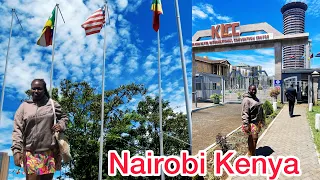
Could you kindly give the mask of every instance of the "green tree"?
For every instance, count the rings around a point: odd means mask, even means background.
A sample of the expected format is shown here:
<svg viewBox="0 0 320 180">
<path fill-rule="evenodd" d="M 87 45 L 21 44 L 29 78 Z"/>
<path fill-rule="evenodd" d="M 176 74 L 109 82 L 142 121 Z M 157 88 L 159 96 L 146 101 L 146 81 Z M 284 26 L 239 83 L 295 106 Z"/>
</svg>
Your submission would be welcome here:
<svg viewBox="0 0 320 180">
<path fill-rule="evenodd" d="M 155 155 L 160 156 L 160 144 L 159 135 L 160 131 L 159 126 L 159 97 L 153 98 L 147 95 L 144 100 L 140 101 L 136 111 L 132 113 L 137 127 L 132 129 L 131 134 L 133 136 L 136 138 L 136 146 L 143 147 L 148 150 L 153 150 Z M 187 119 L 186 115 L 181 112 L 179 113 L 174 112 L 172 108 L 169 105 L 169 101 L 162 100 L 162 113 L 163 131 L 164 155 L 180 155 L 180 150 L 189 150 L 188 140 Z M 166 179 L 187 179 L 187 177 L 182 177 L 166 177 Z M 160 177 L 148 177 L 148 179 L 157 179 Z M 139 154 L 144 155 L 143 150 Z"/>
<path fill-rule="evenodd" d="M 156 155 L 160 155 L 159 140 L 159 97 L 153 98 L 149 96 L 144 97 L 146 90 L 143 85 L 129 84 L 117 88 L 112 90 L 105 91 L 104 120 L 104 144 L 103 167 L 103 179 L 159 179 L 159 177 L 121 177 L 120 172 L 114 177 L 107 177 L 107 171 L 108 167 L 107 152 L 110 150 L 116 150 L 120 155 L 122 150 L 129 150 L 132 155 L 138 154 L 143 155 L 145 150 L 153 150 Z M 58 95 L 58 89 L 54 87 L 52 97 L 54 100 L 58 101 L 62 108 L 68 115 L 70 120 L 66 132 L 71 148 L 71 154 L 73 159 L 70 163 L 62 165 L 70 170 L 65 174 L 74 179 L 97 179 L 98 175 L 99 155 L 99 146 L 101 115 L 101 94 L 97 93 L 96 89 L 91 86 L 86 82 L 73 82 L 69 80 L 62 80 L 60 86 L 60 92 Z M 183 113 L 175 113 L 169 105 L 169 101 L 162 101 L 163 116 L 164 146 L 164 155 L 179 155 L 180 150 L 189 150 L 188 142 L 187 119 Z M 137 104 L 136 110 L 131 110 L 126 106 L 135 96 L 145 98 Z M 173 179 L 186 179 L 186 177 L 174 177 Z M 29 89 L 26 93 L 30 99 L 31 94 Z"/>
</svg>

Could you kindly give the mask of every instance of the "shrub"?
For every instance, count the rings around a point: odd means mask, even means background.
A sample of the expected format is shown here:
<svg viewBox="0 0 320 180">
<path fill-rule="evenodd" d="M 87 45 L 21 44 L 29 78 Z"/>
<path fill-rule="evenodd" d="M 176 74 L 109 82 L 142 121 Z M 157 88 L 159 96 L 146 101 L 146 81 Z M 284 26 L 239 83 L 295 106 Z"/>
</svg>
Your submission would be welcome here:
<svg viewBox="0 0 320 180">
<path fill-rule="evenodd" d="M 265 103 L 263 105 L 263 109 L 266 116 L 268 116 L 272 114 L 273 113 L 273 109 L 272 105 L 269 101 L 265 101 Z"/>
<path fill-rule="evenodd" d="M 212 99 L 220 99 L 221 97 L 222 96 L 215 93 L 211 95 L 210 98 L 210 99 L 214 100 Z"/>
<path fill-rule="evenodd" d="M 226 153 L 229 149 L 230 151 L 230 146 L 228 145 L 226 136 L 223 136 L 219 133 L 216 137 L 216 142 L 220 147 L 223 153 Z"/>
<path fill-rule="evenodd" d="M 276 97 L 280 94 L 280 90 L 277 88 L 275 88 L 271 90 L 270 93 L 270 97 L 272 97 L 276 99 L 278 98 Z"/>
</svg>

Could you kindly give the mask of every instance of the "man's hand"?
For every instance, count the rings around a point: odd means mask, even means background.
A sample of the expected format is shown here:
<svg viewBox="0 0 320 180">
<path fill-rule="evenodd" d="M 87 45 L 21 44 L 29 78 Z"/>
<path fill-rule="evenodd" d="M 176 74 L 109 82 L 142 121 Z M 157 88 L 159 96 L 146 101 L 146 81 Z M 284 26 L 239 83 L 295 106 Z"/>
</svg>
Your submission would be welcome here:
<svg viewBox="0 0 320 180">
<path fill-rule="evenodd" d="M 59 124 L 55 124 L 52 128 L 52 130 L 54 130 L 56 132 L 60 132 L 62 129 L 60 125 Z"/>
<path fill-rule="evenodd" d="M 22 157 L 21 153 L 16 153 L 14 156 L 14 164 L 17 166 L 21 167 L 22 161 Z"/>
</svg>

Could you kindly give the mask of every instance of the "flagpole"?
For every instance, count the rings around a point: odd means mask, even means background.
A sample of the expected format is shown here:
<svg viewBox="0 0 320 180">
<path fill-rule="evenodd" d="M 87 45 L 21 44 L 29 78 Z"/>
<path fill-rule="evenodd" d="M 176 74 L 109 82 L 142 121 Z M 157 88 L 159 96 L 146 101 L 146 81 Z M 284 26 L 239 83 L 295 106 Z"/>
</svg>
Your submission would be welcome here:
<svg viewBox="0 0 320 180">
<path fill-rule="evenodd" d="M 180 42 L 180 46 L 181 60 L 183 73 L 184 85 L 185 98 L 187 115 L 188 123 L 188 129 L 189 139 L 190 149 L 189 151 L 191 156 L 192 152 L 192 123 L 191 114 L 189 106 L 190 106 L 189 102 L 189 98 L 188 95 L 189 95 L 188 91 L 188 87 L 186 71 L 186 65 L 184 56 L 183 45 L 183 41 L 181 29 L 180 18 L 179 9 L 178 0 L 175 0 L 175 4 L 177 21 L 179 37 Z"/>
<path fill-rule="evenodd" d="M 54 62 L 54 58 L 55 42 L 56 33 L 57 25 L 57 14 L 58 14 L 57 12 L 59 4 L 56 4 L 55 9 L 55 16 L 54 31 L 52 46 L 52 59 L 51 66 L 50 81 L 50 88 L 49 93 L 51 98 L 52 96 L 52 92 L 53 76 Z"/>
<path fill-rule="evenodd" d="M 100 139 L 100 143 L 99 160 L 99 175 L 98 179 L 101 180 L 102 180 L 102 171 L 103 157 L 103 153 L 104 131 L 104 95 L 105 77 L 105 67 L 106 51 L 105 53 L 106 45 L 106 38 L 107 32 L 106 28 L 106 24 L 105 22 L 104 35 L 104 39 L 103 54 L 103 58 L 102 83 L 102 87 L 101 104 L 101 126 Z M 104 10 L 106 11 L 106 7 L 107 5 L 105 3 Z M 105 13 L 105 20 L 106 18 L 106 12 Z"/>
<path fill-rule="evenodd" d="M 5 85 L 6 79 L 7 69 L 8 61 L 9 53 L 11 38 L 12 34 L 13 18 L 15 9 L 12 9 L 12 16 L 11 23 L 10 32 L 8 46 L 6 58 L 5 68 L 4 75 L 3 83 L 2 87 L 1 102 L 0 107 L 1 105 L 0 110 L 0 123 L 1 125 L 2 116 L 2 112 L 4 99 Z"/>
<path fill-rule="evenodd" d="M 159 90 L 159 115 L 160 131 L 160 156 L 162 156 L 164 155 L 163 148 L 163 139 L 162 122 L 162 104 L 161 87 L 161 71 L 160 54 L 160 34 L 158 29 L 157 33 L 158 45 L 158 74 Z M 164 180 L 164 173 L 162 167 L 161 170 L 161 180 Z"/>
</svg>

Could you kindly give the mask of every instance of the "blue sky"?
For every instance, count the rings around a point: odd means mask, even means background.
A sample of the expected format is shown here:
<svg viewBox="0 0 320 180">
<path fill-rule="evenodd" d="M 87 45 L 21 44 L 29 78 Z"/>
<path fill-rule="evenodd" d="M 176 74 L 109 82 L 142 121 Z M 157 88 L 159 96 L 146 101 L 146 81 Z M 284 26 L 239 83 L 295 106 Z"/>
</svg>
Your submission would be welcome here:
<svg viewBox="0 0 320 180">
<path fill-rule="evenodd" d="M 210 29 L 212 25 L 231 22 L 240 22 L 240 25 L 252 24 L 257 23 L 266 22 L 281 32 L 283 32 L 282 14 L 281 14 L 280 10 L 283 5 L 292 1 L 290 0 L 275 0 L 271 1 L 257 0 L 253 1 L 253 0 L 238 1 L 234 0 L 226 1 L 196 0 L 193 0 L 192 13 L 192 34 L 195 34 L 199 30 L 203 30 Z M 213 59 L 222 59 L 226 58 L 232 65 L 236 65 L 240 63 L 243 63 L 251 65 L 262 65 L 269 75 L 274 75 L 274 48 L 268 48 L 266 49 L 222 52 L 214 53 L 208 53 L 196 54 L 200 56 L 207 56 Z M 312 51 L 314 55 L 320 51 L 320 32 L 319 30 L 320 26 L 318 22 L 320 22 L 320 0 L 306 0 L 308 7 L 305 19 L 305 31 L 309 33 L 309 37 L 312 41 Z M 320 67 L 320 58 L 313 58 L 311 67 Z"/>
<path fill-rule="evenodd" d="M 2 86 L 10 26 L 11 16 L 11 8 L 15 8 L 24 29 L 22 32 L 15 18 L 11 41 L 2 120 L 0 127 L 0 151 L 11 152 L 11 136 L 14 114 L 20 103 L 21 99 L 25 97 L 24 91 L 30 88 L 31 81 L 35 78 L 44 78 L 49 86 L 49 82 L 51 63 L 51 53 L 52 47 L 40 47 L 35 44 L 47 19 L 50 15 L 56 3 L 59 3 L 66 23 L 64 25 L 59 13 L 56 41 L 54 68 L 54 87 L 58 87 L 61 80 L 67 78 L 76 81 L 88 81 L 101 92 L 101 79 L 103 48 L 103 30 L 98 34 L 86 37 L 81 25 L 89 15 L 103 5 L 103 0 L 88 0 L 84 1 L 78 0 L 65 1 L 61 0 L 38 1 L 24 0 L 7 0 L 0 2 L 0 11 L 2 18 L 0 22 L 0 81 Z M 109 8 L 111 23 L 107 27 L 106 69 L 105 90 L 112 89 L 124 84 L 133 83 L 144 84 L 148 89 L 148 94 L 152 96 L 158 95 L 157 33 L 152 29 L 152 21 L 151 0 L 110 0 Z M 186 111 L 185 106 L 183 81 L 182 76 L 180 53 L 174 1 L 162 1 L 164 13 L 161 17 L 160 24 L 161 48 L 162 94 L 164 98 L 171 101 L 171 106 L 177 111 Z M 180 14 L 184 43 L 184 49 L 187 68 L 189 94 L 191 94 L 191 44 L 192 24 L 191 1 L 180 1 Z M 134 108 L 139 100 L 139 96 L 127 107 Z M 14 169 L 13 160 L 10 164 L 10 172 Z M 10 179 L 14 176 L 22 178 L 11 172 Z"/>
</svg>

